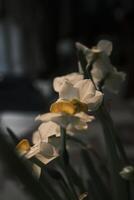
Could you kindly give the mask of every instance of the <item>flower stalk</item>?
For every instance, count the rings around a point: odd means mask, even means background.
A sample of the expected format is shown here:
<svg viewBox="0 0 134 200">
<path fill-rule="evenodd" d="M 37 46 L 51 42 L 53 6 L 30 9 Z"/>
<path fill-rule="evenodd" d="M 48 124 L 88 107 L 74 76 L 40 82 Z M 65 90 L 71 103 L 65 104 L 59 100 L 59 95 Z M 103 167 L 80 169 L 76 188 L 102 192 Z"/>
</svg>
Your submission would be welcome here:
<svg viewBox="0 0 134 200">
<path fill-rule="evenodd" d="M 62 128 L 61 126 L 61 153 L 60 154 L 62 158 L 63 159 L 65 164 L 68 164 L 69 160 L 68 161 L 69 157 L 68 159 L 68 153 L 66 149 L 66 132 L 65 128 Z"/>
<path fill-rule="evenodd" d="M 68 187 L 72 195 L 72 200 L 78 200 L 77 194 L 76 194 L 75 190 L 71 177 L 70 173 L 69 158 L 68 153 L 66 149 L 66 129 L 61 127 L 61 151 L 60 155 L 61 153 L 62 165 L 64 169 L 64 172 L 66 176 L 68 183 Z"/>
<path fill-rule="evenodd" d="M 123 158 L 124 164 L 129 162 L 128 161 L 128 160 L 123 147 L 119 139 L 113 124 L 113 122 L 109 114 L 105 108 L 103 102 L 102 103 L 102 104 L 98 110 L 96 115 L 99 119 L 102 125 L 103 130 L 104 132 L 104 136 L 106 144 L 106 147 L 108 151 L 110 168 L 112 188 L 113 192 L 113 199 L 116 200 L 122 199 L 123 200 L 128 200 L 128 190 L 127 183 L 120 177 L 119 173 L 121 170 L 123 166 L 120 156 Z M 85 62 L 83 62 L 85 56 L 85 61 L 86 59 L 86 54 L 88 53 L 84 53 L 84 51 L 88 51 L 88 49 L 80 45 L 80 48 L 76 48 L 78 49 L 78 56 L 81 68 L 83 69 L 84 73 L 84 78 L 86 78 L 91 79 L 97 91 L 98 88 L 97 88 L 93 78 L 92 75 L 93 75 L 91 72 L 90 66 L 91 65 L 93 65 L 92 60 L 94 63 L 94 59 L 90 57 L 90 61 L 89 59 L 86 64 Z M 89 50 L 88 54 L 90 55 L 91 53 Z M 88 65 L 87 63 L 90 63 L 90 65 Z M 83 52 L 82 50 L 83 48 Z"/>
<path fill-rule="evenodd" d="M 108 112 L 106 112 L 106 111 L 103 105 L 102 105 L 99 110 L 98 109 L 97 115 L 100 120 L 104 132 L 104 136 L 109 157 L 109 161 L 111 176 L 111 180 L 113 192 L 113 199 L 116 200 L 122 199 L 123 200 L 128 200 L 127 183 L 120 177 L 119 173 L 121 170 L 123 166 L 123 164 L 119 156 L 118 151 L 117 149 L 118 145 L 116 141 L 116 136 L 115 138 L 116 133 L 114 129 L 113 125 L 109 117 Z"/>
</svg>

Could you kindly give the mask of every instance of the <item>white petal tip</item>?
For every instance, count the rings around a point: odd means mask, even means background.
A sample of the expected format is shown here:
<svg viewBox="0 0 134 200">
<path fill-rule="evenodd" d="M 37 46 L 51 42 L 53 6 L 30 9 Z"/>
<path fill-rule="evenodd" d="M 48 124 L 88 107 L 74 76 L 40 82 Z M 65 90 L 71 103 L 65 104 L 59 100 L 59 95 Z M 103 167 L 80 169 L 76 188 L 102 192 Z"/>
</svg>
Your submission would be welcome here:
<svg viewBox="0 0 134 200">
<path fill-rule="evenodd" d="M 41 116 L 39 114 L 35 119 L 35 121 L 39 121 Z"/>
</svg>

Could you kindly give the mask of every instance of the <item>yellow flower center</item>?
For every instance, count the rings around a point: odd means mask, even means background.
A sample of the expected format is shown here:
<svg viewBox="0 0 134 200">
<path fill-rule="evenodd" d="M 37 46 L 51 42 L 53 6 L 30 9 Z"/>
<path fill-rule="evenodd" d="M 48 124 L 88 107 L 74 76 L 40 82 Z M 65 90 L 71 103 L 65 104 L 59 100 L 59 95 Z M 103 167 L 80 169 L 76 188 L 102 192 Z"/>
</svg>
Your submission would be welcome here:
<svg viewBox="0 0 134 200">
<path fill-rule="evenodd" d="M 76 99 L 72 99 L 74 100 L 64 100 L 57 102 L 53 103 L 50 108 L 50 112 L 59 113 L 63 112 L 68 114 L 72 115 L 79 112 L 86 112 L 88 111 L 88 107 L 87 104 L 83 103 Z"/>
<path fill-rule="evenodd" d="M 28 140 L 26 139 L 22 139 L 16 146 L 16 150 L 21 154 L 27 153 L 30 149 L 30 145 Z"/>
<path fill-rule="evenodd" d="M 93 48 L 92 46 L 92 51 L 95 53 L 100 53 L 102 51 L 95 46 Z"/>
</svg>

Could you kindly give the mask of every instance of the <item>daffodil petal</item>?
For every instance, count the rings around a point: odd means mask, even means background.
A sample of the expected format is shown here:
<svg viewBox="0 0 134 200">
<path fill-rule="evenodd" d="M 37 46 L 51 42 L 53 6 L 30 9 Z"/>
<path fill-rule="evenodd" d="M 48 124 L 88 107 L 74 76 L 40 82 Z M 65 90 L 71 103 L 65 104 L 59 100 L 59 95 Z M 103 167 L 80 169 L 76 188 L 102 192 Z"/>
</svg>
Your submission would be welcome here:
<svg viewBox="0 0 134 200">
<path fill-rule="evenodd" d="M 79 123 L 77 122 L 79 122 L 79 118 L 72 115 L 64 114 L 62 116 L 58 117 L 52 119 L 52 121 L 56 123 L 62 127 L 66 128 L 69 124 Z"/>
<path fill-rule="evenodd" d="M 88 128 L 88 124 L 84 121 L 81 121 L 75 125 L 74 128 L 77 130 L 86 130 Z"/>
<path fill-rule="evenodd" d="M 59 98 L 70 100 L 75 99 L 79 99 L 79 93 L 78 89 L 73 86 L 69 81 L 65 81 L 62 86 L 61 90 L 59 92 Z"/>
<path fill-rule="evenodd" d="M 39 144 L 41 141 L 41 136 L 39 131 L 35 131 L 33 134 L 32 139 L 33 144 Z"/>
<path fill-rule="evenodd" d="M 40 178 L 41 172 L 41 167 L 35 164 L 32 165 L 33 173 L 36 177 L 36 178 Z"/>
<path fill-rule="evenodd" d="M 46 142 L 46 143 L 48 142 L 48 138 L 54 135 L 58 137 L 59 135 L 60 137 L 60 127 L 55 123 L 51 121 L 48 122 L 44 123 L 43 123 L 39 126 L 38 131 L 33 134 L 33 139 L 32 137 L 33 144 L 37 144 L 39 142 Z"/>
<path fill-rule="evenodd" d="M 69 73 L 71 74 L 67 74 L 67 75 L 55 78 L 53 82 L 53 86 L 55 91 L 58 92 L 60 91 L 63 85 L 64 81 L 68 81 L 72 84 L 74 84 L 83 79 L 83 75 L 79 73 Z"/>
<path fill-rule="evenodd" d="M 105 79 L 107 75 L 113 71 L 113 67 L 108 56 L 104 53 L 103 52 L 101 53 L 100 54 L 93 64 L 91 71 L 92 78 L 95 84 L 98 85 L 102 80 L 103 82 L 104 77 Z"/>
<path fill-rule="evenodd" d="M 75 43 L 77 49 L 80 51 L 84 51 L 82 52 L 86 55 L 89 54 L 91 50 L 89 48 L 82 44 L 78 42 Z"/>
<path fill-rule="evenodd" d="M 40 145 L 40 154 L 45 157 L 48 158 L 54 157 L 58 156 L 58 152 L 57 154 L 55 147 L 54 149 L 54 145 L 53 147 L 52 145 L 48 143 L 42 142 Z"/>
<path fill-rule="evenodd" d="M 104 96 L 102 92 L 98 91 L 97 90 L 95 96 L 89 99 L 88 108 L 89 111 L 97 110 L 98 108 L 101 104 L 103 100 L 103 96 Z"/>
<path fill-rule="evenodd" d="M 78 42 L 76 42 L 76 49 L 77 47 L 78 51 L 82 51 L 85 56 L 87 63 L 87 64 L 91 64 L 92 61 L 94 57 L 94 55 L 96 52 L 92 49 L 89 48 L 82 44 Z M 79 68 L 82 68 L 82 65 L 81 67 L 79 62 Z"/>
<path fill-rule="evenodd" d="M 118 72 L 116 68 L 113 68 L 113 72 L 110 74 L 108 80 L 107 78 L 104 84 L 105 85 L 103 86 L 112 92 L 116 94 L 117 93 L 118 93 L 120 87 L 122 82 L 125 80 L 126 74 L 123 72 Z"/>
<path fill-rule="evenodd" d="M 95 62 L 93 65 L 93 68 L 92 66 L 91 72 L 92 78 L 96 86 L 98 86 L 100 82 L 104 79 L 106 73 L 107 75 L 108 71 L 106 69 L 105 71 L 105 66 L 101 64 L 101 66 L 99 62 Z"/>
<path fill-rule="evenodd" d="M 109 56 L 111 54 L 113 46 L 112 48 L 112 42 L 111 42 L 107 40 L 100 40 L 97 45 L 97 48 L 101 50 L 102 51 L 103 51 Z"/>
<path fill-rule="evenodd" d="M 49 158 L 47 158 L 41 154 L 37 154 L 35 157 L 45 165 L 47 164 L 56 158 L 57 156 Z"/>
<path fill-rule="evenodd" d="M 29 159 L 36 155 L 36 154 L 40 152 L 40 144 L 39 144 L 32 146 L 25 156 L 26 156 L 27 159 Z"/>
<path fill-rule="evenodd" d="M 97 55 L 102 52 L 100 49 L 95 46 L 96 47 L 92 47 L 91 49 L 91 53 L 92 51 L 93 56 Z M 88 57 L 89 59 L 89 54 Z"/>
<path fill-rule="evenodd" d="M 50 144 L 43 142 L 39 144 L 39 146 L 35 148 L 35 145 L 34 148 L 35 149 L 39 151 L 34 151 L 34 155 L 33 153 L 32 156 L 27 155 L 27 158 L 32 158 L 30 157 L 34 156 L 40 161 L 44 164 L 46 165 L 47 164 L 54 159 L 59 155 L 56 150 L 55 147 Z"/>
<path fill-rule="evenodd" d="M 35 120 L 38 120 L 43 122 L 54 121 L 51 119 L 58 117 L 62 116 L 62 114 L 60 113 L 47 113 L 37 116 Z"/>
<path fill-rule="evenodd" d="M 80 118 L 81 120 L 86 122 L 90 122 L 95 119 L 95 117 L 87 114 L 83 112 L 79 112 L 81 113 L 76 113 L 75 116 Z"/>
<path fill-rule="evenodd" d="M 70 121 L 70 119 L 69 122 L 67 121 L 69 120 L 65 120 L 70 118 L 68 118 L 64 117 L 69 115 L 66 115 L 62 113 L 47 113 L 43 115 L 41 115 L 38 119 L 41 121 L 46 122 L 50 121 L 54 122 L 63 127 L 66 127 L 67 126 Z"/>
<path fill-rule="evenodd" d="M 30 150 L 25 156 L 28 160 L 29 159 L 33 157 L 33 156 L 42 155 L 42 157 L 44 157 L 48 160 L 53 157 L 59 156 L 58 155 L 58 154 L 55 149 L 55 147 L 48 143 L 42 142 L 40 144 L 32 146 Z"/>
<path fill-rule="evenodd" d="M 76 88 L 78 88 L 79 91 L 80 101 L 84 103 L 88 104 L 89 98 L 93 97 L 95 94 L 95 88 L 91 80 L 87 79 L 83 80 L 82 80 L 78 82 L 78 83 L 73 86 Z"/>
</svg>

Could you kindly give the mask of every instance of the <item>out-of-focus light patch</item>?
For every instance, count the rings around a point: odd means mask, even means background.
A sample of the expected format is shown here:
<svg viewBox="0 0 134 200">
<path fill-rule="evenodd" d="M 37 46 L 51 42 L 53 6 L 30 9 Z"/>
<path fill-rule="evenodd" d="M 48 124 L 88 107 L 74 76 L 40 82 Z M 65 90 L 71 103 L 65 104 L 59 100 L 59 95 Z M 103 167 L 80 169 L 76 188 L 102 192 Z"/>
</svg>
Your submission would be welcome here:
<svg viewBox="0 0 134 200">
<path fill-rule="evenodd" d="M 38 90 L 41 92 L 44 97 L 50 97 L 52 93 L 52 82 L 51 84 L 50 80 L 37 80 L 33 82 L 33 86 Z"/>
<path fill-rule="evenodd" d="M 17 112 L 5 112 L 0 114 L 0 119 L 1 123 L 4 127 L 8 127 L 12 129 L 12 130 L 16 135 L 20 136 L 25 134 L 35 126 L 35 118 L 37 115 L 37 113 L 33 113 Z"/>
</svg>

